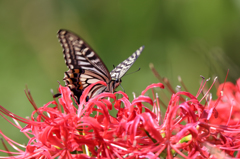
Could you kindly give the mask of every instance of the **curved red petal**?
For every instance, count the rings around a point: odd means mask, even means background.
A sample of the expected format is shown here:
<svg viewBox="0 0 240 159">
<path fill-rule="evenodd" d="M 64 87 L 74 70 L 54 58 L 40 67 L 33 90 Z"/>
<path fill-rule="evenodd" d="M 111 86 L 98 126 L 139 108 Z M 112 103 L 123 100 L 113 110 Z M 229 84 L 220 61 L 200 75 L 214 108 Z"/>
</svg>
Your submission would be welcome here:
<svg viewBox="0 0 240 159">
<path fill-rule="evenodd" d="M 164 85 L 161 83 L 155 83 L 153 84 L 152 84 L 146 87 L 147 88 L 143 91 L 142 91 L 141 95 L 143 95 L 150 89 L 156 87 L 160 87 L 158 88 L 164 89 Z"/>
</svg>

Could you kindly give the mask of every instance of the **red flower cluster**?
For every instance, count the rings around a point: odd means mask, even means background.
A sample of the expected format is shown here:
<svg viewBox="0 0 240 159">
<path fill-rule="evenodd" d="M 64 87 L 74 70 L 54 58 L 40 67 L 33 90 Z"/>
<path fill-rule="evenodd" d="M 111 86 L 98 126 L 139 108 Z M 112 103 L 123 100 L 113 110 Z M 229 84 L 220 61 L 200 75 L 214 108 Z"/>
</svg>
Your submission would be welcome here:
<svg viewBox="0 0 240 159">
<path fill-rule="evenodd" d="M 18 128 L 30 139 L 26 146 L 20 144 L 10 139 L 0 131 L 0 133 L 5 139 L 17 152 L 10 152 L 8 149 L 0 151 L 7 153 L 11 157 L 1 157 L 4 158 L 47 158 L 49 159 L 58 157 L 59 159 L 90 158 L 125 158 L 129 159 L 138 158 L 177 158 L 181 157 L 188 158 L 228 158 L 233 157 L 240 147 L 239 139 L 240 125 L 228 126 L 226 125 L 210 124 L 208 119 L 212 116 L 213 108 L 202 105 L 196 97 L 187 92 L 181 91 L 173 94 L 169 102 L 164 118 L 161 118 L 161 112 L 158 98 L 153 95 L 153 99 L 145 95 L 146 91 L 155 87 L 165 88 L 162 83 L 149 85 L 141 94 L 141 95 L 130 102 L 127 95 L 121 91 L 114 93 L 103 93 L 91 99 L 87 103 L 85 100 L 89 91 L 93 85 L 89 86 L 83 93 L 77 108 L 73 104 L 70 90 L 66 87 L 59 86 L 59 91 L 62 95 L 58 102 L 54 101 L 47 103 L 43 107 L 37 108 L 32 114 L 31 119 L 22 118 L 8 111 L 4 108 L 0 106 L 0 116 L 4 114 L 13 118 Z M 114 107 L 118 112 L 115 118 L 108 113 Z M 17 122 L 19 121 L 28 124 L 22 129 Z M 28 98 L 35 108 L 36 106 L 29 93 Z M 19 150 L 18 146 L 25 148 L 25 151 Z M 101 81 L 95 84 L 107 85 Z M 120 94 L 121 96 L 118 100 L 115 96 Z M 182 101 L 184 95 L 188 100 Z M 150 104 L 151 110 L 146 106 Z M 239 153 L 234 156 L 240 157 Z"/>
<path fill-rule="evenodd" d="M 240 121 L 240 79 L 238 79 L 235 86 L 233 83 L 229 82 L 224 83 L 219 86 L 217 92 L 218 100 L 212 101 L 210 102 L 210 106 L 211 108 L 215 108 L 218 114 L 218 117 L 216 118 L 212 117 L 211 119 L 210 117 L 210 122 L 214 124 L 229 125 L 238 125 Z"/>
</svg>

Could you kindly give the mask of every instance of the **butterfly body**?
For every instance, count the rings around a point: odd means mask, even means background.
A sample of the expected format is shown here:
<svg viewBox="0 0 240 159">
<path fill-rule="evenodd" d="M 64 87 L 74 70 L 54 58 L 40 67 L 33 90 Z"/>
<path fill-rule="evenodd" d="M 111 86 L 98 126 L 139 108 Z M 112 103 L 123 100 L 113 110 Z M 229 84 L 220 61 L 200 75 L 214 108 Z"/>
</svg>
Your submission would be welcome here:
<svg viewBox="0 0 240 159">
<path fill-rule="evenodd" d="M 65 85 L 69 87 L 78 103 L 79 103 L 79 99 L 82 94 L 83 90 L 91 84 L 98 81 L 102 81 L 106 82 L 107 86 L 102 85 L 98 84 L 93 87 L 88 94 L 88 97 L 91 98 L 103 92 L 113 92 L 119 86 L 121 82 L 121 78 L 127 71 L 132 65 L 141 53 L 144 47 L 141 47 L 128 58 L 118 65 L 110 72 L 109 72 L 107 68 L 100 58 L 80 37 L 73 33 L 69 31 L 65 30 L 59 30 L 58 35 L 59 40 L 63 48 L 63 51 L 65 62 L 69 69 L 64 75 L 65 75 L 63 79 L 65 81 Z"/>
</svg>

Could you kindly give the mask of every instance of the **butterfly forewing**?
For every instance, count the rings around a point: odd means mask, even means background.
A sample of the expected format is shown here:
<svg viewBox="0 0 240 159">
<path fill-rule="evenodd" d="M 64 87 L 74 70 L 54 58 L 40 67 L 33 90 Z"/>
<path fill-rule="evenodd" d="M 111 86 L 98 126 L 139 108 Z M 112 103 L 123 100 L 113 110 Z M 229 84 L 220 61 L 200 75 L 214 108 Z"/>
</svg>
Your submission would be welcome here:
<svg viewBox="0 0 240 159">
<path fill-rule="evenodd" d="M 109 72 L 107 68 L 98 55 L 78 36 L 75 34 L 66 30 L 59 30 L 58 35 L 59 40 L 63 48 L 63 50 L 65 61 L 69 69 L 77 69 L 91 70 L 100 74 L 102 74 L 107 77 L 110 78 L 110 76 Z"/>
<path fill-rule="evenodd" d="M 130 68 L 136 60 L 140 55 L 142 51 L 144 48 L 144 46 L 141 46 L 140 48 L 129 57 L 114 68 L 110 73 L 111 77 L 113 80 L 117 80 L 121 79 Z"/>
</svg>

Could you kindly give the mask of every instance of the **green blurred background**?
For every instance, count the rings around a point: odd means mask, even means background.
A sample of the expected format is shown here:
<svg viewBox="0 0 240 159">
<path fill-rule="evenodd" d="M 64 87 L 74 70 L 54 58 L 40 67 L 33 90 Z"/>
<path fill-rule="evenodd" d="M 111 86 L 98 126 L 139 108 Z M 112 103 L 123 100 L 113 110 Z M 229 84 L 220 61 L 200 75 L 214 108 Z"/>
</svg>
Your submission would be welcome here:
<svg viewBox="0 0 240 159">
<path fill-rule="evenodd" d="M 145 45 L 144 51 L 129 72 L 134 72 L 141 66 L 140 71 L 122 78 L 122 86 L 132 100 L 132 91 L 139 95 L 146 86 L 158 81 L 148 67 L 151 61 L 161 75 L 169 78 L 174 88 L 178 84 L 177 75 L 181 76 L 191 93 L 196 94 L 199 87 L 200 74 L 207 78 L 217 76 L 222 83 L 229 68 L 230 70 L 228 80 L 234 81 L 239 77 L 240 55 L 240 1 L 236 0 L 218 1 L 199 0 L 163 1 L 148 1 L 144 0 L 134 1 L 125 0 L 119 1 L 91 1 L 43 0 L 39 1 L 27 0 L 16 1 L 10 0 L 6 1 L 0 0 L 0 69 L 1 73 L 0 84 L 0 104 L 12 112 L 23 117 L 29 116 L 33 110 L 24 93 L 26 83 L 39 107 L 53 99 L 49 89 L 57 90 L 59 80 L 63 85 L 63 74 L 67 69 L 63 58 L 62 49 L 57 39 L 56 34 L 59 29 L 68 29 L 80 35 L 100 56 L 110 70 L 129 56 L 141 46 Z M 27 139 L 15 128 L 0 117 L 0 129 L 11 138 L 21 143 L 26 143 Z"/>
</svg>

